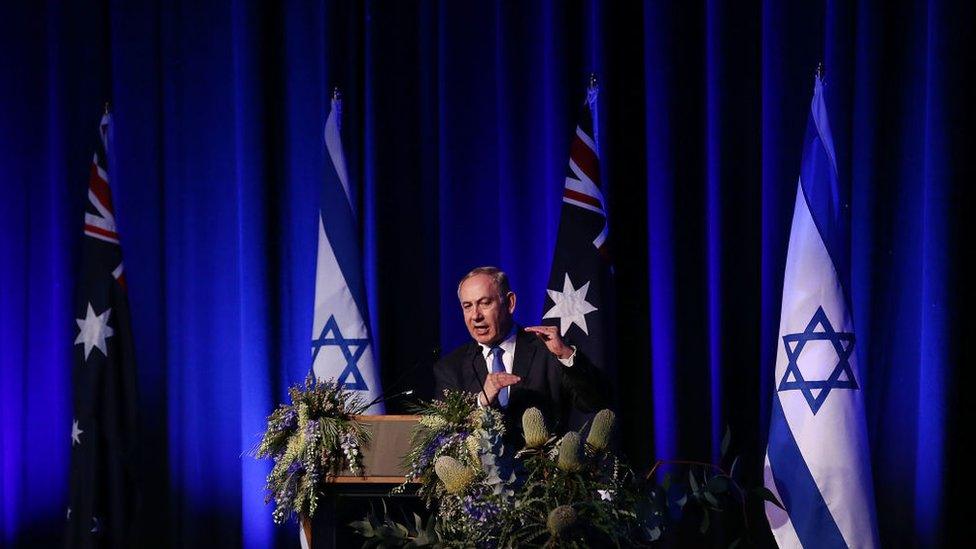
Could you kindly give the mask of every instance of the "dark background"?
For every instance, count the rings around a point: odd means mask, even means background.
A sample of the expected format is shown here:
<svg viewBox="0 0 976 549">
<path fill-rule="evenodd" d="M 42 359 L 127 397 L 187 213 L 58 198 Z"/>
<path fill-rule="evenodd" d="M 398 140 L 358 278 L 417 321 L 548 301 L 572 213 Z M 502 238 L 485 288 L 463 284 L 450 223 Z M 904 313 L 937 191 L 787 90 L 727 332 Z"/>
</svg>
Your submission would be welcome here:
<svg viewBox="0 0 976 549">
<path fill-rule="evenodd" d="M 599 140 L 616 266 L 619 407 L 623 448 L 639 469 L 657 458 L 714 459 L 726 425 L 750 476 L 758 482 L 768 422 L 784 261 L 814 70 L 823 60 L 838 166 L 852 196 L 852 294 L 882 545 L 937 545 L 963 533 L 963 405 L 972 360 L 967 215 L 971 176 L 973 7 L 968 2 L 796 2 L 770 0 L 699 2 L 7 2 L 0 18 L 0 258 L 0 405 L 2 470 L 0 528 L 5 546 L 58 540 L 65 509 L 70 426 L 70 349 L 76 329 L 71 314 L 87 169 L 104 100 L 114 105 L 115 145 L 111 175 L 126 264 L 140 376 L 144 544 L 149 545 L 294 545 L 294 528 L 274 528 L 261 491 L 268 466 L 241 455 L 257 443 L 266 414 L 307 371 L 314 277 L 316 195 L 322 172 L 322 130 L 332 87 L 342 86 L 345 99 L 344 139 L 359 198 L 373 331 L 386 386 L 439 346 L 448 351 L 467 338 L 454 297 L 457 278 L 476 265 L 497 264 L 509 272 L 519 297 L 517 321 L 535 324 L 542 313 L 571 133 L 589 72 L 600 76 Z M 422 390 L 430 377 L 421 371 L 413 382 Z"/>
</svg>

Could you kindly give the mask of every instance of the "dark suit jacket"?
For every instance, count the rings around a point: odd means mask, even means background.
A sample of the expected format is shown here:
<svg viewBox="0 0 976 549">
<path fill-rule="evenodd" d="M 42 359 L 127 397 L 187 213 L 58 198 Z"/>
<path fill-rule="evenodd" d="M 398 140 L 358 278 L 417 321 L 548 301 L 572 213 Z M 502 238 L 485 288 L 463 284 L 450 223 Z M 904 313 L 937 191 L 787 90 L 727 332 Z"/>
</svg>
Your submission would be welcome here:
<svg viewBox="0 0 976 549">
<path fill-rule="evenodd" d="M 577 350 L 572 367 L 565 367 L 537 337 L 520 329 L 517 334 L 513 373 L 521 377 L 521 381 L 511 387 L 508 405 L 504 412 L 508 442 L 520 446 L 525 443 L 521 433 L 521 418 L 524 411 L 531 407 L 538 407 L 545 415 L 550 433 L 562 432 L 571 406 L 582 412 L 593 412 L 607 406 L 607 386 L 599 371 L 581 351 Z M 471 341 L 438 361 L 434 366 L 435 398 L 442 398 L 444 389 L 458 389 L 474 393 L 481 393 L 488 370 L 481 346 L 477 342 Z"/>
</svg>

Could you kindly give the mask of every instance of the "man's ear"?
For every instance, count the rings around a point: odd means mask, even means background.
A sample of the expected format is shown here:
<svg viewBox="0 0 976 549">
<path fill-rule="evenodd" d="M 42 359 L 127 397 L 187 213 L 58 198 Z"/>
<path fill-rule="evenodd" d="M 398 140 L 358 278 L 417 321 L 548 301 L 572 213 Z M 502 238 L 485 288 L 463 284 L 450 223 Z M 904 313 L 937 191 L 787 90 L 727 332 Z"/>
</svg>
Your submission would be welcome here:
<svg viewBox="0 0 976 549">
<path fill-rule="evenodd" d="M 516 294 L 513 292 L 509 292 L 506 297 L 507 306 L 509 314 L 512 314 L 514 311 L 516 303 Z"/>
</svg>

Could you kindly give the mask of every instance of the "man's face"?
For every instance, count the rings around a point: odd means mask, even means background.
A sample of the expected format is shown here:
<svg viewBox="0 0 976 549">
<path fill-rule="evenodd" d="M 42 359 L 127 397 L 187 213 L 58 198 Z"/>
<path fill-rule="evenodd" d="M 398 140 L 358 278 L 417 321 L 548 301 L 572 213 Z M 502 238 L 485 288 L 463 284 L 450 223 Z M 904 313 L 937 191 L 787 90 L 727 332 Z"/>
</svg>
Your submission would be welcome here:
<svg viewBox="0 0 976 549">
<path fill-rule="evenodd" d="M 459 290 L 459 297 L 466 326 L 472 338 L 478 342 L 487 345 L 495 344 L 508 334 L 512 324 L 512 316 L 515 306 L 515 293 L 509 292 L 507 296 L 500 296 L 498 289 L 488 275 L 476 275 L 464 281 Z"/>
</svg>

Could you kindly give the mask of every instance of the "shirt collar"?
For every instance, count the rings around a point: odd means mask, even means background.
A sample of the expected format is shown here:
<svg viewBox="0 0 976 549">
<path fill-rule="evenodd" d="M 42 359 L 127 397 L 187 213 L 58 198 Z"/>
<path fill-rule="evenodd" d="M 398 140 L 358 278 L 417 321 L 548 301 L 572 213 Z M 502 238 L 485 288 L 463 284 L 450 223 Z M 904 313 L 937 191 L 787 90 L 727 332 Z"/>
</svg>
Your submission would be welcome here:
<svg viewBox="0 0 976 549">
<path fill-rule="evenodd" d="M 514 356 L 514 352 L 518 331 L 514 323 L 508 334 L 502 341 L 495 345 L 499 347 L 504 351 L 503 355 Z M 487 359 L 489 351 L 493 347 L 484 344 L 478 343 L 481 348 L 482 353 Z"/>
</svg>

